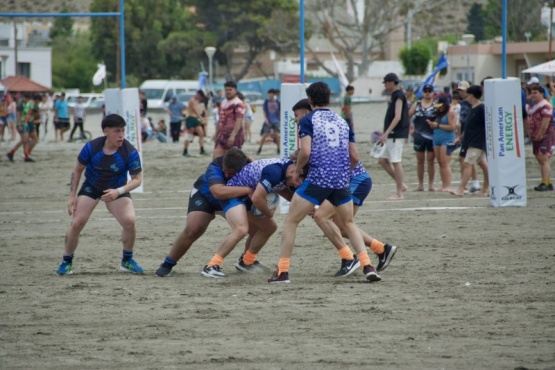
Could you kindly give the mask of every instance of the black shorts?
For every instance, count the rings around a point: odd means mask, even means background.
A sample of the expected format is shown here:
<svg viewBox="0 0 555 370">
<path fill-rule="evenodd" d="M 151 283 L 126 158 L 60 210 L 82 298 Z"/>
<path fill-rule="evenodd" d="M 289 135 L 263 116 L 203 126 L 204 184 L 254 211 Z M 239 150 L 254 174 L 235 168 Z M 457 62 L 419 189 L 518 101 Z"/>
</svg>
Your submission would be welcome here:
<svg viewBox="0 0 555 370">
<path fill-rule="evenodd" d="M 336 207 L 353 200 L 351 194 L 350 185 L 342 189 L 322 188 L 322 187 L 312 184 L 305 180 L 296 191 L 298 195 L 316 205 L 321 205 L 324 200 L 328 200 L 332 205 Z"/>
<path fill-rule="evenodd" d="M 58 129 L 65 129 L 70 127 L 70 123 L 69 118 L 57 118 L 57 120 L 55 122 L 55 128 Z"/>
<path fill-rule="evenodd" d="M 208 213 L 210 214 L 214 214 L 219 211 L 222 211 L 222 208 L 220 206 L 216 206 L 210 203 L 207 198 L 205 198 L 203 194 L 195 188 L 193 188 L 189 200 L 188 208 L 187 213 L 190 213 L 195 211 Z"/>
<path fill-rule="evenodd" d="M 262 126 L 261 134 L 269 133 L 273 132 L 278 133 L 280 132 L 280 124 L 278 123 L 272 124 L 268 124 L 264 123 L 263 128 Z"/>
<path fill-rule="evenodd" d="M 413 147 L 416 152 L 433 152 L 433 140 L 431 139 L 426 138 L 420 134 L 419 133 L 415 133 L 414 138 L 414 143 Z"/>
<path fill-rule="evenodd" d="M 96 188 L 85 182 L 82 186 L 78 193 L 78 196 L 83 196 L 81 195 L 87 196 L 93 199 L 98 200 L 104 195 L 104 191 Z M 132 198 L 129 192 L 127 192 L 120 195 L 115 199 L 118 199 L 124 197 Z"/>
</svg>

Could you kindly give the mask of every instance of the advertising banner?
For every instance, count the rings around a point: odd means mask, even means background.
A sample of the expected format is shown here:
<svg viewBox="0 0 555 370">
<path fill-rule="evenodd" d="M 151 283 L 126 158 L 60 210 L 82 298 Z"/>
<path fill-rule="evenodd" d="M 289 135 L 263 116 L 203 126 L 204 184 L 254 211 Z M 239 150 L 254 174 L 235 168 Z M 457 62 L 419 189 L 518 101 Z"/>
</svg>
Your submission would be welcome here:
<svg viewBox="0 0 555 370">
<path fill-rule="evenodd" d="M 486 114 L 486 134 L 490 189 L 490 204 L 495 207 L 506 206 L 526 206 L 527 202 L 524 143 L 522 109 L 520 80 L 516 78 L 508 78 L 504 79 L 489 79 L 484 81 L 485 110 Z"/>
</svg>

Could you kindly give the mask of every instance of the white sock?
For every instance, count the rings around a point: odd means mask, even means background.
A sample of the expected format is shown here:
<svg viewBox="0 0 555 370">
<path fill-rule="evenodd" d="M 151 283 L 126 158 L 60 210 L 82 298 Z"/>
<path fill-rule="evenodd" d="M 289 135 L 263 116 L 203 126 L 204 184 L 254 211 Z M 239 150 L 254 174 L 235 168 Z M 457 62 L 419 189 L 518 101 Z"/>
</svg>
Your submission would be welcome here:
<svg viewBox="0 0 555 370">
<path fill-rule="evenodd" d="M 480 186 L 479 180 L 472 180 L 472 184 L 474 185 L 471 185 L 475 188 L 479 188 Z"/>
</svg>

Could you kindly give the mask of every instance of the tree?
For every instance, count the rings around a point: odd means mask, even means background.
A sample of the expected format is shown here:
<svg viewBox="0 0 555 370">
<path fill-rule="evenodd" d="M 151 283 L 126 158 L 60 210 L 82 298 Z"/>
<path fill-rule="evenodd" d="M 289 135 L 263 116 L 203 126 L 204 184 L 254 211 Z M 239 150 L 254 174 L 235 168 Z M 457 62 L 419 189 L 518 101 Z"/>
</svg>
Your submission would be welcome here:
<svg viewBox="0 0 555 370">
<path fill-rule="evenodd" d="M 69 38 L 61 37 L 55 38 L 52 43 L 52 79 L 54 89 L 77 88 L 82 91 L 89 92 L 95 90 L 92 82 L 92 78 L 97 69 L 97 64 L 92 54 L 92 45 L 88 33 L 79 33 Z"/>
<path fill-rule="evenodd" d="M 298 3 L 294 0 L 254 0 L 250 1 L 238 0 L 190 0 L 191 5 L 195 7 L 195 19 L 204 31 L 213 34 L 216 38 L 216 44 L 217 52 L 214 57 L 225 67 L 227 79 L 239 80 L 246 74 L 258 55 L 268 50 L 274 50 L 283 52 L 298 49 Z M 232 75 L 232 68 L 235 62 L 236 51 L 240 49 L 246 52 L 245 59 L 239 61 L 242 67 L 236 74 Z"/>
<path fill-rule="evenodd" d="M 404 47 L 400 52 L 399 56 L 403 65 L 405 70 L 405 74 L 410 75 L 423 75 L 428 67 L 431 56 L 430 50 L 425 43 L 416 43 L 410 48 Z"/>
<path fill-rule="evenodd" d="M 56 17 L 52 26 L 49 32 L 49 36 L 52 42 L 59 38 L 70 38 L 73 34 L 73 26 L 74 22 L 71 17 Z M 68 8 L 64 6 L 60 13 L 67 13 L 69 12 Z"/>
<path fill-rule="evenodd" d="M 525 32 L 530 32 L 533 38 L 539 36 L 543 31 L 540 19 L 541 8 L 545 2 L 541 1 L 519 0 L 511 0 L 507 10 L 507 41 L 517 42 L 522 41 L 526 41 Z M 483 10 L 483 15 L 485 23 L 485 37 L 489 39 L 502 35 L 502 2 L 498 0 L 489 0 Z"/>
<path fill-rule="evenodd" d="M 407 15 L 409 11 L 415 16 L 420 12 L 427 11 L 436 7 L 447 0 L 308 0 L 307 9 L 315 24 L 315 32 L 320 32 L 344 58 L 347 62 L 347 71 L 346 75 L 349 81 L 355 80 L 355 66 L 360 54 L 360 63 L 358 67 L 358 75 L 366 74 L 372 62 L 371 52 L 381 49 L 388 35 L 393 31 L 405 25 Z M 325 68 L 331 75 L 336 73 Z M 324 67 L 320 60 L 315 61 Z M 310 52 L 314 51 L 307 47 Z"/>
<path fill-rule="evenodd" d="M 466 33 L 475 35 L 476 41 L 480 41 L 484 39 L 484 21 L 482 9 L 482 5 L 477 3 L 473 3 L 467 15 L 467 20 L 468 24 Z"/>
<path fill-rule="evenodd" d="M 177 34 L 186 35 L 191 32 L 197 32 L 193 16 L 187 9 L 181 0 L 125 0 L 125 36 L 126 70 L 131 80 L 142 80 L 152 78 L 195 78 L 198 71 L 181 67 L 183 60 L 189 60 L 200 52 L 196 49 L 189 49 L 181 47 L 178 52 L 170 47 L 167 41 L 168 36 Z M 119 62 L 118 58 L 119 46 L 119 18 L 93 18 L 91 26 L 91 36 L 95 58 L 99 61 L 105 61 L 108 71 L 112 73 L 118 70 Z M 118 5 L 116 1 L 110 0 L 93 0 L 91 7 L 91 12 L 101 12 L 118 11 Z M 189 41 L 195 37 L 187 36 Z"/>
</svg>

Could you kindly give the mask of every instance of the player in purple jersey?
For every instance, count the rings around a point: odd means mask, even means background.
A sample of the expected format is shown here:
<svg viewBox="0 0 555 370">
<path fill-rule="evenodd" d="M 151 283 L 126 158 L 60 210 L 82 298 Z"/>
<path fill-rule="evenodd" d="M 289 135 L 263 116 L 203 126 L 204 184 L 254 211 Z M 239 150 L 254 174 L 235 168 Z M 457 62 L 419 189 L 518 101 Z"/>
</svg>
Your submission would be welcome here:
<svg viewBox="0 0 555 370">
<path fill-rule="evenodd" d="M 220 200 L 230 199 L 251 194 L 253 190 L 248 187 L 226 186 L 226 182 L 242 169 L 249 161 L 248 157 L 239 148 L 230 148 L 223 157 L 216 158 L 207 168 L 204 174 L 200 176 L 194 184 L 190 195 L 185 228 L 179 235 L 172 246 L 169 253 L 154 274 L 159 277 L 165 277 L 169 275 L 177 263 L 187 252 L 194 242 L 204 234 L 217 212 L 221 213 Z"/>
<path fill-rule="evenodd" d="M 353 255 L 351 250 L 344 242 L 343 237 L 348 237 L 342 221 L 337 215 L 333 206 L 328 201 L 324 201 L 319 208 L 323 208 L 321 212 L 314 220 L 336 248 L 341 258 L 341 268 L 334 276 L 347 276 L 353 273 L 361 265 L 357 255 Z M 370 175 L 359 161 L 351 172 L 350 177 L 350 188 L 353 198 L 353 217 L 357 212 L 370 192 L 372 187 L 372 181 Z M 397 246 L 385 244 L 371 237 L 359 228 L 359 230 L 363 238 L 364 244 L 377 254 L 379 258 L 379 262 L 377 266 L 377 271 L 383 271 L 389 264 L 396 252 Z M 296 124 L 312 110 L 307 99 L 302 99 L 293 106 L 294 117 Z M 297 151 L 292 155 L 292 160 L 296 161 L 297 157 Z"/>
<path fill-rule="evenodd" d="M 142 184 L 142 170 L 140 158 L 136 149 L 124 138 L 126 122 L 120 115 L 112 114 L 105 117 L 102 121 L 102 128 L 104 135 L 86 144 L 81 151 L 70 178 L 70 193 L 68 203 L 68 212 L 73 218 L 65 239 L 65 246 L 63 260 L 56 273 L 60 275 L 72 274 L 73 256 L 78 244 L 80 233 L 100 200 L 104 201 L 108 210 L 123 228 L 121 236 L 123 247 L 123 256 L 120 267 L 120 271 L 135 273 L 144 273 L 142 269 L 133 258 L 133 251 L 136 233 L 136 222 L 134 209 L 129 192 Z M 77 189 L 82 174 L 86 169 L 85 180 L 78 194 Z M 131 181 L 127 184 L 127 172 L 131 177 Z"/>
<path fill-rule="evenodd" d="M 349 186 L 351 170 L 359 160 L 353 133 L 345 120 L 327 108 L 330 100 L 330 90 L 328 85 L 322 82 L 317 82 L 310 85 L 306 90 L 309 101 L 313 111 L 299 121 L 300 150 L 293 181 L 298 187 L 292 198 L 289 213 L 285 221 L 281 242 L 281 252 L 277 270 L 269 279 L 269 283 L 290 283 L 289 274 L 290 258 L 294 247 L 296 232 L 298 225 L 306 215 L 313 211 L 316 205 L 321 205 L 324 200 L 328 200 L 335 208 L 338 216 L 344 223 L 347 234 L 355 249 L 363 267 L 363 271 L 369 281 L 377 281 L 381 279 L 371 264 L 361 235 L 353 219 L 353 204 L 351 192 Z M 300 177 L 302 168 L 308 163 L 310 167 L 306 180 L 301 181 Z M 321 210 L 317 209 L 314 213 L 315 217 L 319 217 Z"/>
<path fill-rule="evenodd" d="M 274 210 L 269 209 L 266 202 L 266 195 L 271 192 L 277 193 L 291 200 L 292 193 L 288 187 L 294 185 L 292 181 L 296 166 L 288 159 L 262 159 L 251 163 L 247 165 L 226 184 L 230 186 L 246 186 L 253 190 L 252 198 L 242 197 L 220 202 L 226 218 L 232 229 L 230 233 L 219 246 L 217 251 L 209 263 L 201 272 L 204 277 L 221 278 L 225 276 L 221 268 L 224 259 L 249 232 L 249 242 L 245 251 L 241 256 L 235 266 L 239 271 L 248 272 L 268 272 L 269 270 L 256 261 L 257 254 L 271 236 L 278 229 L 273 217 Z M 253 204 L 265 217 L 256 217 L 250 211 Z"/>
</svg>

